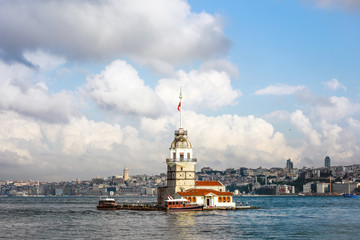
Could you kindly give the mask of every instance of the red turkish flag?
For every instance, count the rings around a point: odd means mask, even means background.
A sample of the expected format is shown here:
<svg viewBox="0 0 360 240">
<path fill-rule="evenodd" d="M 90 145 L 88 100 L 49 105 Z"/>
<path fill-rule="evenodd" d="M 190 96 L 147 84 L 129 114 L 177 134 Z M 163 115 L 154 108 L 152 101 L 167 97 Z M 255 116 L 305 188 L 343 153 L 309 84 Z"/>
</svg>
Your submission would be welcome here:
<svg viewBox="0 0 360 240">
<path fill-rule="evenodd" d="M 181 102 L 179 102 L 178 109 L 177 107 L 178 111 L 180 111 L 181 106 Z"/>
</svg>

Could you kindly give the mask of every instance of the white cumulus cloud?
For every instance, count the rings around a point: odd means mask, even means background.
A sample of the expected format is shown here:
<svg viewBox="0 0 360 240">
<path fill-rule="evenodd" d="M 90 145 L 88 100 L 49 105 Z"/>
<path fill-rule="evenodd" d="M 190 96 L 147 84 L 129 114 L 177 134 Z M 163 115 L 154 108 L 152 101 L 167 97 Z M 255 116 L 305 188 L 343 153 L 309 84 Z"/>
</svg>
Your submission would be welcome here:
<svg viewBox="0 0 360 240">
<path fill-rule="evenodd" d="M 314 113 L 322 119 L 324 119 L 330 122 L 338 121 L 343 120 L 356 114 L 360 112 L 360 104 L 358 103 L 351 102 L 348 98 L 344 97 L 331 96 L 326 102 L 323 101 L 314 106 L 314 110 L 313 108 Z"/>
<path fill-rule="evenodd" d="M 277 166 L 282 163 L 281 161 L 286 158 L 290 158 L 297 159 L 297 150 L 287 146 L 286 141 L 282 133 L 276 132 L 271 124 L 262 119 L 251 116 L 223 115 L 215 117 L 208 117 L 204 115 L 189 113 L 190 120 L 186 121 L 188 126 L 190 137 L 196 152 L 199 159 L 199 163 L 203 162 L 201 166 L 213 166 L 219 169 L 224 169 L 228 167 L 233 167 L 261 165 L 270 166 Z"/>
<path fill-rule="evenodd" d="M 183 105 L 185 110 L 187 108 L 192 110 L 207 109 L 212 109 L 214 110 L 224 106 L 236 104 L 236 99 L 241 96 L 241 91 L 237 89 L 233 89 L 231 85 L 231 80 L 228 74 L 222 71 L 221 72 L 213 70 L 203 71 L 205 70 L 193 70 L 187 73 L 187 72 L 180 70 L 176 72 L 175 77 L 160 79 L 156 88 L 156 92 L 160 98 L 170 106 L 176 108 L 179 99 L 173 96 L 179 96 L 179 90 L 181 85 L 183 89 Z"/>
<path fill-rule="evenodd" d="M 0 1 L 0 48 L 5 59 L 22 59 L 22 50 L 35 51 L 41 48 L 69 58 L 84 59 L 110 59 L 123 56 L 131 57 L 132 59 L 155 68 L 159 71 L 164 72 L 171 70 L 173 64 L 183 63 L 197 59 L 201 60 L 227 53 L 231 42 L 223 35 L 223 20 L 218 16 L 214 16 L 204 12 L 198 13 L 192 12 L 188 3 L 182 0 L 158 0 L 150 1 L 132 0 L 118 1 L 114 0 L 98 1 L 49 1 L 35 0 L 30 2 L 25 0 Z"/>
<path fill-rule="evenodd" d="M 321 135 L 313 128 L 312 124 L 309 119 L 310 118 L 307 118 L 301 110 L 297 110 L 291 114 L 290 118 L 292 123 L 296 126 L 298 130 L 305 134 L 305 136 L 309 138 L 310 143 L 317 146 L 321 145 Z"/>
<path fill-rule="evenodd" d="M 37 82 L 39 76 L 35 70 L 24 65 L 16 63 L 11 64 L 7 64 L 1 61 L 0 62 L 0 109 L 5 110 L 10 110 L 45 121 L 52 122 L 64 122 L 68 121 L 70 116 L 78 115 L 74 102 L 75 103 L 72 93 L 65 91 L 54 93 L 49 92 L 45 83 L 41 81 Z"/>
<path fill-rule="evenodd" d="M 148 166 L 162 166 L 161 156 L 166 157 L 159 150 L 159 144 L 155 144 L 139 136 L 138 130 L 130 126 L 122 127 L 118 124 L 111 124 L 100 121 L 96 122 L 83 117 L 73 118 L 66 124 L 56 123 L 39 122 L 10 111 L 2 111 L 0 115 L 0 123 L 2 127 L 0 131 L 0 175 L 4 178 L 18 179 L 63 180 L 78 177 L 88 179 L 94 177 L 98 174 L 105 176 L 119 174 L 122 168 L 126 165 L 143 173 L 149 171 Z"/>
<path fill-rule="evenodd" d="M 269 86 L 265 88 L 257 90 L 255 93 L 255 95 L 291 95 L 297 93 L 306 89 L 306 87 L 302 85 L 292 86 L 284 84 L 278 84 L 280 85 L 275 85 Z"/>
<path fill-rule="evenodd" d="M 325 87 L 331 90 L 335 90 L 342 89 L 346 91 L 347 89 L 344 85 L 339 82 L 336 78 L 334 78 L 327 82 L 324 82 Z"/>
<path fill-rule="evenodd" d="M 222 71 L 226 73 L 231 77 L 237 78 L 239 75 L 238 69 L 236 65 L 233 63 L 225 59 L 211 59 L 213 60 L 206 61 L 202 64 L 200 70 L 207 71 L 211 70 L 215 70 L 219 72 L 223 72 Z"/>
<path fill-rule="evenodd" d="M 150 87 L 145 85 L 144 81 L 138 76 L 138 72 L 129 64 L 128 65 L 125 61 L 117 60 L 110 64 L 99 74 L 87 78 L 87 83 L 81 90 L 88 96 L 96 102 L 98 106 L 107 110 L 127 114 L 142 115 L 154 118 L 158 117 L 165 113 L 164 107 L 165 105 L 159 97 L 154 92 Z"/>
</svg>

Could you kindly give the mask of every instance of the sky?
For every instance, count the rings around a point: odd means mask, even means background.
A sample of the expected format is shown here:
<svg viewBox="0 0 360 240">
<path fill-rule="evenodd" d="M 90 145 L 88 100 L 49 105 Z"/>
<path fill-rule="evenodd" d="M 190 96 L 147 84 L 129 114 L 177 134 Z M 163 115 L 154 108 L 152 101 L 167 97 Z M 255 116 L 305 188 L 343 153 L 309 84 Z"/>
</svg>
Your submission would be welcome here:
<svg viewBox="0 0 360 240">
<path fill-rule="evenodd" d="M 0 2 L 0 179 L 54 181 L 121 175 L 126 165 L 131 174 L 158 174 L 166 171 L 166 159 L 169 155 L 169 147 L 180 124 L 178 107 L 180 86 L 183 91 L 183 127 L 187 129 L 199 170 L 206 166 L 220 170 L 230 168 L 285 167 L 286 159 L 292 159 L 295 168 L 324 166 L 324 158 L 329 155 L 332 165 L 360 164 L 360 0 L 259 0 L 255 1 L 173 0 L 42 1 L 9 0 Z"/>
</svg>

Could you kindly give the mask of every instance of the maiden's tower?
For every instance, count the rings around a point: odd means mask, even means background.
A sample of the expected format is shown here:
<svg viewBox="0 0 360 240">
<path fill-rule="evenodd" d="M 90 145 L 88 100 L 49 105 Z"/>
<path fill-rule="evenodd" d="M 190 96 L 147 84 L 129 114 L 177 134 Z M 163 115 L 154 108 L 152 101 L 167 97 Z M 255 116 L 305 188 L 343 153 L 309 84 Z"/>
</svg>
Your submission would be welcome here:
<svg viewBox="0 0 360 240">
<path fill-rule="evenodd" d="M 180 101 L 178 106 L 178 110 L 180 113 L 180 125 L 179 129 L 175 131 L 174 139 L 171 144 L 169 158 L 166 159 L 167 169 L 167 186 L 158 188 L 158 197 L 157 195 L 158 205 L 163 206 L 165 201 L 168 197 L 179 198 L 185 198 L 192 202 L 202 205 L 205 207 L 235 207 L 235 203 L 232 202 L 232 198 L 233 194 L 225 191 L 225 186 L 218 181 L 196 181 L 195 167 L 197 160 L 193 155 L 192 145 L 188 138 L 188 132 L 182 126 L 182 91 L 180 88 Z"/>
</svg>

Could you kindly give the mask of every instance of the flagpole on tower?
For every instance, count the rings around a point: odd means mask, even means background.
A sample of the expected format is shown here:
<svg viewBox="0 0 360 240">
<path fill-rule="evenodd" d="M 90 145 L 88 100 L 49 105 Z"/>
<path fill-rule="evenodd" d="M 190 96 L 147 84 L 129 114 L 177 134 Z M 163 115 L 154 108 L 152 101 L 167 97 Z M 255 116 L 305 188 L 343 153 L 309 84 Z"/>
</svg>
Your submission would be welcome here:
<svg viewBox="0 0 360 240">
<path fill-rule="evenodd" d="M 180 101 L 178 107 L 178 111 L 180 111 L 180 128 L 182 128 L 182 97 L 183 99 L 182 94 L 182 87 L 180 87 L 180 95 L 179 97 Z"/>
</svg>

